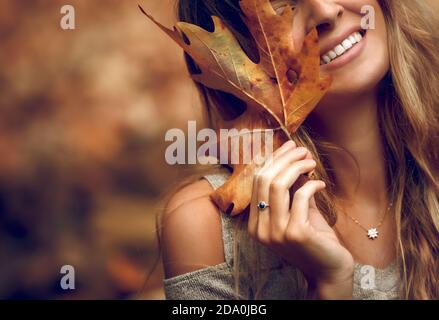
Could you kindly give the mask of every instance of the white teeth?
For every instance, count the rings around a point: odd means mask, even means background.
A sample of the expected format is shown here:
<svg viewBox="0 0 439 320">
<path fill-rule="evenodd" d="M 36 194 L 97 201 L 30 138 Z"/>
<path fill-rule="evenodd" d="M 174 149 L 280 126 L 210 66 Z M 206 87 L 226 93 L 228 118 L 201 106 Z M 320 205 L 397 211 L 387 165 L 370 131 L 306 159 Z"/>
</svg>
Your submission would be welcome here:
<svg viewBox="0 0 439 320">
<path fill-rule="evenodd" d="M 352 48 L 353 44 L 350 40 L 347 39 L 342 42 L 342 47 L 343 45 L 344 49 L 348 50 L 348 49 Z"/>
<path fill-rule="evenodd" d="M 328 56 L 332 59 L 331 60 L 336 58 L 337 56 L 337 54 L 332 50 L 330 51 L 329 51 L 327 55 L 330 55 Z"/>
<path fill-rule="evenodd" d="M 352 34 L 349 37 L 342 41 L 342 43 L 336 46 L 336 47 L 329 51 L 325 54 L 321 56 L 321 64 L 327 64 L 331 62 L 333 60 L 342 55 L 358 43 L 363 39 L 363 36 L 359 33 L 361 32 L 356 32 Z"/>
<path fill-rule="evenodd" d="M 335 47 L 335 51 L 338 56 L 342 55 L 346 50 L 345 49 L 342 45 L 338 45 Z"/>
</svg>

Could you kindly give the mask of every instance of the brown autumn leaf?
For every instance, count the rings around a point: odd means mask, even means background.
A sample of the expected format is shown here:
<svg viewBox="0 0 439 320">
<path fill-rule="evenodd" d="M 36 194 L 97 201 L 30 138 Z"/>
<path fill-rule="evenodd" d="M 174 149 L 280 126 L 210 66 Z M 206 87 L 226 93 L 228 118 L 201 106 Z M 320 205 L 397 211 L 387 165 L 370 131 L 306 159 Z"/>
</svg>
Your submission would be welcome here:
<svg viewBox="0 0 439 320">
<path fill-rule="evenodd" d="M 156 21 L 140 7 L 143 13 L 166 33 L 190 55 L 200 68 L 201 73 L 192 76 L 194 80 L 210 88 L 229 93 L 244 101 L 248 105 L 246 110 L 239 118 L 229 121 L 220 120 L 219 127 L 227 129 L 234 128 L 239 129 L 259 130 L 274 129 L 274 139 L 273 146 L 275 150 L 292 136 L 328 90 L 331 83 L 330 76 L 320 76 L 320 57 L 317 30 L 313 30 L 306 36 L 301 51 L 297 52 L 292 40 L 293 22 L 294 17 L 293 8 L 289 7 L 280 15 L 275 12 L 269 0 L 241 0 L 240 4 L 245 22 L 256 41 L 260 58 L 259 63 L 253 62 L 243 50 L 231 31 L 218 17 L 213 16 L 214 31 L 210 32 L 190 23 L 178 22 L 172 31 Z M 236 216 L 250 204 L 253 179 L 257 164 L 253 161 L 249 164 L 242 164 L 233 165 L 233 174 L 223 186 L 212 193 L 211 199 L 224 211 Z M 242 146 L 240 154 L 244 153 L 242 149 L 250 146 Z"/>
</svg>

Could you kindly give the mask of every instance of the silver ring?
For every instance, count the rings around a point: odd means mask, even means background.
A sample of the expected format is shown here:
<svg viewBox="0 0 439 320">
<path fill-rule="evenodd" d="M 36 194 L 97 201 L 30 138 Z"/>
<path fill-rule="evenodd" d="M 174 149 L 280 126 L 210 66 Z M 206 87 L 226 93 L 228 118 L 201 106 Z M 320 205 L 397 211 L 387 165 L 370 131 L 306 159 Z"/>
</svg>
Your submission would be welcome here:
<svg viewBox="0 0 439 320">
<path fill-rule="evenodd" d="M 263 210 L 269 207 L 269 204 L 265 203 L 267 202 L 261 201 L 260 201 L 257 206 L 260 210 Z"/>
</svg>

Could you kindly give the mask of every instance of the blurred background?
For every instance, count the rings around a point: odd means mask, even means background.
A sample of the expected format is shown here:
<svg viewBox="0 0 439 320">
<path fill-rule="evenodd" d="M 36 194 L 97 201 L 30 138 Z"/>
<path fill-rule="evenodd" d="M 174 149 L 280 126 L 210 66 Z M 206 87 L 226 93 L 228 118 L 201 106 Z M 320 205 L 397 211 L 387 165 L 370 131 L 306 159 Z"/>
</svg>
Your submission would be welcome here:
<svg viewBox="0 0 439 320">
<path fill-rule="evenodd" d="M 165 130 L 176 127 L 186 128 L 188 120 L 200 120 L 200 108 L 197 94 L 187 74 L 180 49 L 140 13 L 137 7 L 138 2 L 166 26 L 174 25 L 175 0 L 72 0 L 67 3 L 59 0 L 0 1 L 0 299 L 163 299 L 161 264 L 154 264 L 159 257 L 155 231 L 155 217 L 161 206 L 160 201 L 173 184 L 191 172 L 191 168 L 169 166 L 164 162 Z M 76 290 L 66 292 L 60 288 L 60 270 L 63 265 L 75 266 Z M 61 7 L 66 4 L 73 5 L 76 11 L 76 31 L 60 29 Z M 439 0 L 431 0 L 439 9 Z"/>
<path fill-rule="evenodd" d="M 43 299 L 49 298 L 60 299 L 130 298 L 162 299 L 162 265 L 154 266 L 158 253 L 155 237 L 155 216 L 160 206 L 159 201 L 169 187 L 189 172 L 190 168 L 168 166 L 164 161 L 165 131 L 174 127 L 186 127 L 188 119 L 197 119 L 199 113 L 198 96 L 186 72 L 181 50 L 140 13 L 136 4 L 140 4 L 168 27 L 174 24 L 175 0 L 75 0 L 67 2 L 76 9 L 76 30 L 66 31 L 60 28 L 61 8 L 66 1 L 42 0 L 21 1 L 0 0 L 0 299 L 32 298 Z M 63 265 L 75 266 L 76 290 L 63 292 L 60 287 L 60 270 Z M 145 284 L 146 276 L 154 270 L 150 280 Z"/>
</svg>

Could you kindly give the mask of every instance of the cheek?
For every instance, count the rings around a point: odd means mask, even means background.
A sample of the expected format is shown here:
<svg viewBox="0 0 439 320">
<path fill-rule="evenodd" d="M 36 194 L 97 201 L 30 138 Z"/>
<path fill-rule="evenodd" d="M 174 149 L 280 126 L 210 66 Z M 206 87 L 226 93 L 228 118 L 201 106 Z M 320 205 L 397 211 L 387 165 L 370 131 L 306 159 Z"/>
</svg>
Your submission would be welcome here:
<svg viewBox="0 0 439 320">
<path fill-rule="evenodd" d="M 386 74 L 390 68 L 389 55 L 387 44 L 387 39 L 371 32 L 368 36 L 367 45 L 361 56 L 360 56 L 350 65 L 345 66 L 342 70 L 334 74 L 334 80 L 331 91 L 334 93 L 358 94 L 367 92 L 375 89 L 378 84 Z"/>
<path fill-rule="evenodd" d="M 384 28 L 382 29 L 371 30 L 370 39 L 368 46 L 365 51 L 360 64 L 359 65 L 359 71 L 363 76 L 369 87 L 375 87 L 381 80 L 386 74 L 390 68 L 390 63 L 388 45 L 387 35 Z"/>
<path fill-rule="evenodd" d="M 368 30 L 366 47 L 360 56 L 355 61 L 334 73 L 334 81 L 331 90 L 332 93 L 341 94 L 361 94 L 373 90 L 387 73 L 390 67 L 387 32 L 384 17 L 378 5 L 374 5 L 376 9 L 376 28 L 372 30 Z"/>
</svg>

